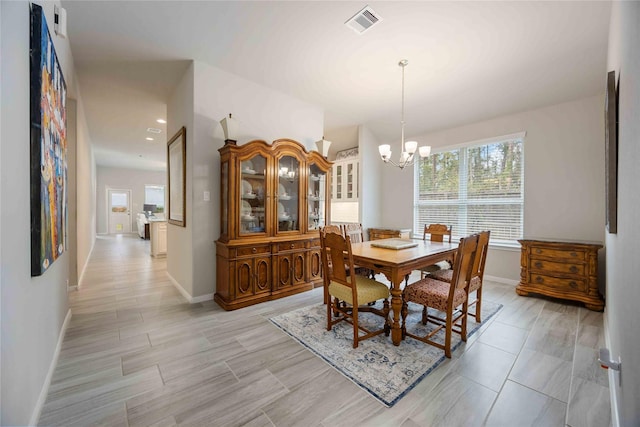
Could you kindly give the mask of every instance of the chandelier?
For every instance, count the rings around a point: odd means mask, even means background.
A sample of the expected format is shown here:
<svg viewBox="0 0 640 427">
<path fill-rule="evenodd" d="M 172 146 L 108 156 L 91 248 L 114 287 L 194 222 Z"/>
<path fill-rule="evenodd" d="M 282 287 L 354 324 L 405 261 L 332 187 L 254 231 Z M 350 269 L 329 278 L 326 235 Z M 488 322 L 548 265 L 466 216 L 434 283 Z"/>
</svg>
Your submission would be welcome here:
<svg viewBox="0 0 640 427">
<path fill-rule="evenodd" d="M 383 144 L 378 147 L 381 158 L 385 163 L 389 163 L 400 168 L 401 170 L 408 166 L 413 165 L 415 161 L 415 153 L 418 148 L 418 143 L 415 141 L 404 141 L 404 129 L 405 125 L 404 114 L 404 70 L 408 62 L 405 58 L 397 64 L 402 68 L 402 98 L 401 121 L 401 153 L 397 163 L 391 159 L 391 148 L 389 144 Z M 423 158 L 429 156 L 431 150 L 431 146 L 421 146 L 419 149 L 419 155 Z"/>
</svg>

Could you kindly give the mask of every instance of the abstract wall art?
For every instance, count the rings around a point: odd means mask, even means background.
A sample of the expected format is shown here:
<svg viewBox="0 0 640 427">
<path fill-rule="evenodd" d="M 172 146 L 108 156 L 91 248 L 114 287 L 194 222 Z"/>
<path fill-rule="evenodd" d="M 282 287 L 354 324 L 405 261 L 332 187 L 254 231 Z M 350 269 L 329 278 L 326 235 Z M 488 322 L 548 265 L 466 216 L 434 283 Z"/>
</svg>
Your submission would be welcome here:
<svg viewBox="0 0 640 427">
<path fill-rule="evenodd" d="M 31 3 L 30 48 L 30 160 L 31 246 L 31 276 L 40 276 L 66 251 L 67 227 L 67 150 L 66 113 L 66 85 L 42 7 Z"/>
</svg>

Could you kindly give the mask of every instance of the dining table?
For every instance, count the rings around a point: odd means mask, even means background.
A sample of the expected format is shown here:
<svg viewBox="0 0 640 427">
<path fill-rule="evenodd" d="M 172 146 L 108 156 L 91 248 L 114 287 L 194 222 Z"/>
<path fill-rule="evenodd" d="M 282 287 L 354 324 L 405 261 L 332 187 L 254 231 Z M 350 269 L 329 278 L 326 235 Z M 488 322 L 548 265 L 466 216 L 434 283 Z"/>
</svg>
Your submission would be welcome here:
<svg viewBox="0 0 640 427">
<path fill-rule="evenodd" d="M 403 338 L 400 322 L 400 315 L 402 307 L 402 291 L 401 286 L 406 277 L 413 271 L 441 261 L 452 261 L 457 250 L 458 243 L 436 242 L 414 238 L 411 243 L 417 243 L 416 246 L 400 249 L 393 249 L 377 247 L 383 240 L 368 241 L 360 243 L 352 243 L 352 251 L 354 262 L 358 266 L 370 269 L 376 273 L 382 273 L 391 283 L 391 306 L 393 313 L 391 332 L 392 341 L 395 346 L 399 345 Z"/>
</svg>

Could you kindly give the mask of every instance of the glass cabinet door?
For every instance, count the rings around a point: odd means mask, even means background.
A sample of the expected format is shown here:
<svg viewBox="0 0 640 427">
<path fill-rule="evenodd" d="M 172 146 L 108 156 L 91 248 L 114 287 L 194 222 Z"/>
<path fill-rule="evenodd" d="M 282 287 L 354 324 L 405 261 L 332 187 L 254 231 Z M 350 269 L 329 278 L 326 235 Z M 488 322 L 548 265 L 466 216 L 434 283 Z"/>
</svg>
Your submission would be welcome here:
<svg viewBox="0 0 640 427">
<path fill-rule="evenodd" d="M 336 167 L 335 180 L 336 185 L 335 198 L 339 200 L 343 198 L 342 184 L 343 170 L 343 165 L 337 165 Z"/>
<path fill-rule="evenodd" d="M 292 156 L 285 155 L 279 159 L 277 166 L 278 175 L 277 180 L 278 183 L 276 191 L 277 209 L 277 232 L 300 230 L 299 219 L 299 209 L 300 167 L 300 163 L 298 159 Z"/>
<path fill-rule="evenodd" d="M 355 193 L 354 182 L 354 178 L 355 172 L 354 163 L 349 163 L 345 166 L 347 166 L 347 171 L 346 180 L 347 178 L 346 189 L 347 192 L 346 197 L 348 199 L 352 199 L 358 196 Z"/>
<path fill-rule="evenodd" d="M 311 164 L 309 168 L 308 179 L 308 194 L 307 198 L 308 202 L 308 230 L 316 230 L 322 227 L 326 224 L 326 212 L 327 180 L 327 175 L 315 164 Z"/>
<path fill-rule="evenodd" d="M 226 161 L 221 164 L 221 206 L 221 235 L 227 236 L 229 233 L 229 171 L 229 161 Z"/>
<path fill-rule="evenodd" d="M 267 161 L 263 155 L 256 155 L 247 159 L 240 159 L 240 206 L 238 212 L 240 216 L 238 224 L 240 224 L 239 230 L 240 234 L 261 233 L 265 233 L 266 227 L 265 209 L 266 199 L 266 188 L 265 177 Z"/>
</svg>

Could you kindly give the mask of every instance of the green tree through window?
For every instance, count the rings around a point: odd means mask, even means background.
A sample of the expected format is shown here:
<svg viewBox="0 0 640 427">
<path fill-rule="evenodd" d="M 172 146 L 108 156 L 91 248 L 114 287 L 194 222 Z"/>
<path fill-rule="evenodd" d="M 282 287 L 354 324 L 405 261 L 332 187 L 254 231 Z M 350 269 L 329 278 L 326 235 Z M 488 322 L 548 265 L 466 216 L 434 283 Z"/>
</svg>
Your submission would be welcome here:
<svg viewBox="0 0 640 427">
<path fill-rule="evenodd" d="M 524 169 L 523 146 L 523 134 L 462 147 L 453 150 L 437 152 L 419 162 L 416 174 L 416 191 L 414 214 L 414 230 L 421 231 L 425 224 L 442 223 L 453 226 L 454 235 L 463 236 L 483 230 L 491 230 L 492 243 L 514 244 L 523 236 L 523 204 L 524 200 L 523 181 Z"/>
</svg>

